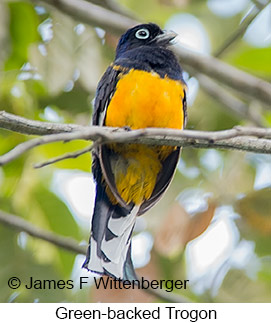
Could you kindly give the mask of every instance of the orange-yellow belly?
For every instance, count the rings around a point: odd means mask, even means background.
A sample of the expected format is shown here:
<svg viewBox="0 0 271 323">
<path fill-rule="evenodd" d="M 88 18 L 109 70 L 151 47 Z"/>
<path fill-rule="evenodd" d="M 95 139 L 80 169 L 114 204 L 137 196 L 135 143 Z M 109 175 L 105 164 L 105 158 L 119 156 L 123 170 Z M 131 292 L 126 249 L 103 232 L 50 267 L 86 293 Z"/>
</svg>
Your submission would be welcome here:
<svg viewBox="0 0 271 323">
<path fill-rule="evenodd" d="M 182 83 L 177 81 L 172 80 L 166 77 L 162 78 L 156 73 L 149 73 L 145 71 L 134 70 L 132 69 L 129 73 L 124 75 L 117 84 L 116 92 L 112 98 L 107 110 L 105 126 L 119 127 L 128 126 L 132 129 L 136 129 L 150 127 L 158 127 L 182 129 L 183 125 L 183 113 L 182 102 L 184 94 L 184 87 Z"/>
<path fill-rule="evenodd" d="M 158 74 L 141 71 L 132 69 L 128 74 L 123 75 L 119 81 L 114 95 L 112 98 L 107 110 L 105 122 L 105 126 L 120 127 L 128 126 L 133 129 L 152 127 L 174 128 L 183 129 L 183 108 L 182 104 L 184 95 L 184 88 L 183 83 L 166 78 L 160 78 Z M 176 148 L 163 146 L 149 146 L 134 144 L 127 144 L 123 145 L 110 145 L 119 155 L 119 160 L 111 165 L 115 177 L 116 187 L 123 200 L 128 203 L 132 202 L 136 204 L 140 204 L 145 200 L 149 199 L 156 183 L 157 176 L 162 167 L 162 161 Z M 111 194 L 109 194 L 111 201 L 115 202 Z"/>
</svg>

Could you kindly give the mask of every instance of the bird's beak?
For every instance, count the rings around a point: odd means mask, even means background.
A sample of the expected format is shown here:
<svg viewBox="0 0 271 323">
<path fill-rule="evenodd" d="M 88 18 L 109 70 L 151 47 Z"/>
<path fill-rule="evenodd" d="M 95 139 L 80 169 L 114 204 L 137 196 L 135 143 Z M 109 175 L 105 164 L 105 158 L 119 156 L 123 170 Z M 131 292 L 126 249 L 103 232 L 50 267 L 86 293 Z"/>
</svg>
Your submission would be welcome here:
<svg viewBox="0 0 271 323">
<path fill-rule="evenodd" d="M 163 31 L 163 33 L 156 36 L 154 40 L 157 44 L 162 45 L 170 45 L 172 40 L 174 40 L 178 34 L 173 31 Z"/>
</svg>

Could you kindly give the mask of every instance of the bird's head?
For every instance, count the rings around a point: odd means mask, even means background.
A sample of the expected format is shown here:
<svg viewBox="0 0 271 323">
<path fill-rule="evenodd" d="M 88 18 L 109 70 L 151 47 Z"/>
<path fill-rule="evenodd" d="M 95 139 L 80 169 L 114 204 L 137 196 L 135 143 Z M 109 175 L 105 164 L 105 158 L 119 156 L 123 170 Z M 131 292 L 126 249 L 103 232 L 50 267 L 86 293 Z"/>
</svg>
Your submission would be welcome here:
<svg viewBox="0 0 271 323">
<path fill-rule="evenodd" d="M 126 31 L 121 37 L 118 44 L 116 51 L 116 57 L 120 56 L 123 53 L 127 51 L 138 47 L 145 46 L 153 46 L 155 51 L 155 47 L 166 47 L 170 45 L 172 40 L 178 35 L 172 31 L 167 31 L 161 30 L 159 26 L 150 22 L 149 24 L 144 24 L 138 25 Z"/>
</svg>

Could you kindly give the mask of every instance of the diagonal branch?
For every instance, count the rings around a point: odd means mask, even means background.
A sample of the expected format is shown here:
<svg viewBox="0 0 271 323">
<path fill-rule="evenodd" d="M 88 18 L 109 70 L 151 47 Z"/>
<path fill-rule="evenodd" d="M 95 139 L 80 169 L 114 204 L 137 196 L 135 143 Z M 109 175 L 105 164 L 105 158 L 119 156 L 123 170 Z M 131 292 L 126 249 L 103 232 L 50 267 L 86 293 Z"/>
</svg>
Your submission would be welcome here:
<svg viewBox="0 0 271 323">
<path fill-rule="evenodd" d="M 9 213 L 0 210 L 0 223 L 20 232 L 25 232 L 30 235 L 34 237 L 48 242 L 53 244 L 66 250 L 74 253 L 79 254 L 85 255 L 87 251 L 87 247 L 79 244 L 77 241 L 69 237 L 65 237 L 51 232 L 37 227 L 25 220 L 19 217 Z M 167 302 L 181 303 L 192 302 L 186 298 L 179 295 L 174 294 L 170 295 L 165 290 L 160 290 L 144 289 L 144 291 Z"/>
<path fill-rule="evenodd" d="M 250 109 L 250 106 L 222 86 L 217 83 L 210 78 L 202 74 L 196 74 L 196 77 L 201 87 L 207 94 L 223 104 L 230 112 L 237 116 L 242 118 L 243 120 L 247 120 L 254 125 L 258 127 L 264 127 L 264 119 L 260 112 L 256 109 Z"/>
<path fill-rule="evenodd" d="M 32 236 L 43 240 L 53 244 L 66 250 L 80 254 L 85 254 L 87 250 L 87 246 L 80 246 L 77 241 L 71 238 L 62 236 L 56 234 L 43 229 L 37 227 L 25 220 L 20 217 L 10 214 L 0 210 L 0 221 L 1 223 L 21 232 L 25 232 Z"/>
<path fill-rule="evenodd" d="M 264 4 L 260 5 L 259 3 L 254 5 L 249 12 L 242 21 L 239 26 L 225 41 L 221 46 L 221 47 L 216 50 L 214 54 L 215 58 L 220 56 L 231 46 L 239 39 L 243 36 L 250 25 L 259 14 L 269 5 L 269 1 Z"/>
<path fill-rule="evenodd" d="M 195 72 L 204 74 L 214 79 L 247 96 L 255 99 L 265 104 L 268 109 L 271 109 L 271 84 L 257 77 L 238 69 L 233 66 L 226 63 L 216 58 L 209 56 L 197 53 L 191 50 L 181 47 L 176 48 L 176 52 L 180 59 L 184 67 L 192 67 Z"/>
<path fill-rule="evenodd" d="M 38 2 L 42 2 L 52 6 L 82 22 L 89 24 L 95 27 L 99 27 L 109 31 L 117 34 L 121 34 L 125 30 L 138 23 L 137 21 L 131 18 L 119 13 L 113 11 L 83 0 L 42 0 Z"/>
<path fill-rule="evenodd" d="M 191 67 L 198 73 L 204 74 L 227 85 L 231 88 L 238 91 L 263 103 L 268 107 L 271 108 L 271 84 L 257 77 L 236 68 L 213 57 L 203 55 L 182 47 L 176 48 L 176 53 L 184 67 Z M 86 1 L 82 0 L 40 0 L 41 3 L 49 4 L 71 16 L 83 22 L 95 27 L 100 27 L 109 32 L 119 35 L 131 27 L 141 22 L 139 22 L 128 17 L 90 3 Z"/>
</svg>

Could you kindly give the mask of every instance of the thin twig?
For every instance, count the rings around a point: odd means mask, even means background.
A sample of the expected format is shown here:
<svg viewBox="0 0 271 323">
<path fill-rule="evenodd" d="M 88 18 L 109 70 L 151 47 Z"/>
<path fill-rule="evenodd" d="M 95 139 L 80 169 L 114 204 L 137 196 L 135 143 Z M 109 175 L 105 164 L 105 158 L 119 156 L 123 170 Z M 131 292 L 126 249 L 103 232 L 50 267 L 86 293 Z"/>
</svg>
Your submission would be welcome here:
<svg viewBox="0 0 271 323">
<path fill-rule="evenodd" d="M 77 158 L 82 155 L 86 153 L 91 151 L 93 148 L 94 144 L 92 144 L 92 145 L 85 148 L 72 153 L 68 153 L 59 157 L 52 158 L 44 162 L 40 163 L 34 165 L 34 168 L 38 169 L 58 162 L 61 161 L 68 159 L 73 159 Z"/>
<path fill-rule="evenodd" d="M 270 4 L 271 2 L 271 0 L 262 0 L 264 1 L 258 0 L 250 0 L 260 9 L 262 9 L 266 4 Z"/>
<path fill-rule="evenodd" d="M 65 237 L 51 232 L 37 227 L 25 220 L 19 217 L 9 213 L 0 210 L 0 223 L 8 226 L 12 229 L 21 232 L 25 232 L 30 235 L 34 237 L 48 242 L 52 244 L 74 253 L 79 254 L 85 255 L 87 251 L 87 246 L 80 245 L 77 241 L 71 238 Z M 144 289 L 144 291 L 167 302 L 181 303 L 192 302 L 186 298 L 175 294 L 167 295 L 170 294 L 163 290 L 158 291 L 150 289 Z"/>
<path fill-rule="evenodd" d="M 253 6 L 250 11 L 247 15 L 242 21 L 238 28 L 227 38 L 220 48 L 217 49 L 213 55 L 215 57 L 219 57 L 231 46 L 239 39 L 244 35 L 246 31 L 249 26 L 262 11 L 269 4 L 268 2 L 260 7 L 256 5 Z"/>
</svg>

